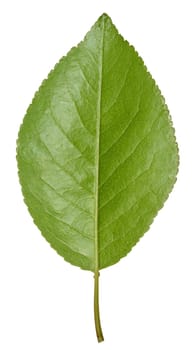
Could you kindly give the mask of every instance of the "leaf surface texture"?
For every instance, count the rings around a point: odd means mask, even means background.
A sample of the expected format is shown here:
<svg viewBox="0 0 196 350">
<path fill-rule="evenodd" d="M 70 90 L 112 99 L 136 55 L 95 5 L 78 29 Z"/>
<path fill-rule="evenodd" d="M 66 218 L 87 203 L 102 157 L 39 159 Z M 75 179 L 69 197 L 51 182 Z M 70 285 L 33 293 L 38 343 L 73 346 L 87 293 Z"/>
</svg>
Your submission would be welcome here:
<svg viewBox="0 0 196 350">
<path fill-rule="evenodd" d="M 42 84 L 27 112 L 19 133 L 17 152 L 19 175 L 25 201 L 36 224 L 50 244 L 67 261 L 84 269 L 95 271 L 111 265 L 127 254 L 149 228 L 155 216 L 166 200 L 175 182 L 178 168 L 178 151 L 173 128 L 167 107 L 159 90 L 138 54 L 118 33 L 110 18 L 104 14 L 97 21 L 81 43 L 62 58 Z"/>
</svg>

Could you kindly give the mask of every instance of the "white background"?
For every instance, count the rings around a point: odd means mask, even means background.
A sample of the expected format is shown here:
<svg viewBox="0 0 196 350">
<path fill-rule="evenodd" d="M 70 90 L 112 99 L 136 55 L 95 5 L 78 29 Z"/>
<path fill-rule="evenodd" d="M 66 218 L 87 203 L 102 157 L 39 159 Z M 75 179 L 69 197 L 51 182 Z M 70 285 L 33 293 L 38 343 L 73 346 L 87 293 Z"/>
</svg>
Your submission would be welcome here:
<svg viewBox="0 0 196 350">
<path fill-rule="evenodd" d="M 195 163 L 196 139 L 195 107 L 196 95 L 196 11 L 194 7 L 195 1 L 150 0 L 124 1 L 94 0 L 17 1 L 5 0 L 1 2 L 0 17 L 0 61 L 1 106 L 0 141 L 1 187 L 0 198 L 1 202 L 0 241 L 0 349 L 5 350 L 49 350 L 80 349 L 185 350 L 196 350 L 196 211 L 195 199 L 196 167 Z M 101 272 L 101 318 L 106 342 L 98 345 L 95 335 L 93 317 L 93 275 L 67 263 L 51 249 L 33 223 L 23 202 L 20 188 L 18 182 L 15 155 L 15 145 L 19 126 L 35 91 L 59 58 L 80 41 L 96 20 L 103 12 L 107 12 L 121 33 L 139 52 L 160 87 L 170 109 L 175 127 L 180 150 L 181 165 L 177 183 L 174 190 L 149 231 L 128 256 L 115 265 Z"/>
</svg>

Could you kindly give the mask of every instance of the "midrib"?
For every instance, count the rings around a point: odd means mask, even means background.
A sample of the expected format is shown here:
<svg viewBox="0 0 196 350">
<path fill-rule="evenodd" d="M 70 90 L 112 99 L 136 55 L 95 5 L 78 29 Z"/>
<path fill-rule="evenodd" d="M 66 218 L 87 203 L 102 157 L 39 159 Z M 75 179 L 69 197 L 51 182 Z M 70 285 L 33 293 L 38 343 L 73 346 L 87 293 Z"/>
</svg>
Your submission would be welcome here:
<svg viewBox="0 0 196 350">
<path fill-rule="evenodd" d="M 103 64 L 103 54 L 104 36 L 104 32 L 105 20 L 103 16 L 102 23 L 101 34 L 101 38 L 100 49 L 101 47 L 99 62 L 99 78 L 98 91 L 97 112 L 96 134 L 95 167 L 95 267 L 95 273 L 98 273 L 99 269 L 99 245 L 98 228 L 98 224 L 99 214 L 98 210 L 99 202 L 99 165 L 100 161 L 99 157 L 100 151 L 100 130 L 101 114 L 102 92 L 102 86 Z"/>
</svg>

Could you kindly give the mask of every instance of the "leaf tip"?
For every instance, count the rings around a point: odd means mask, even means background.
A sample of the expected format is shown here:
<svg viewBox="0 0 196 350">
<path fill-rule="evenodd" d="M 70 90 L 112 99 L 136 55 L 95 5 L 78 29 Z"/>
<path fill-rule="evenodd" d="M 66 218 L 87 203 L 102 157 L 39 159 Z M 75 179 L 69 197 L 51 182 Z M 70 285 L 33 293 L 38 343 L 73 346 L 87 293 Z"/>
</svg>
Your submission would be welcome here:
<svg viewBox="0 0 196 350">
<path fill-rule="evenodd" d="M 99 18 L 98 21 L 108 21 L 112 22 L 111 18 L 110 17 L 107 13 L 103 13 Z"/>
</svg>

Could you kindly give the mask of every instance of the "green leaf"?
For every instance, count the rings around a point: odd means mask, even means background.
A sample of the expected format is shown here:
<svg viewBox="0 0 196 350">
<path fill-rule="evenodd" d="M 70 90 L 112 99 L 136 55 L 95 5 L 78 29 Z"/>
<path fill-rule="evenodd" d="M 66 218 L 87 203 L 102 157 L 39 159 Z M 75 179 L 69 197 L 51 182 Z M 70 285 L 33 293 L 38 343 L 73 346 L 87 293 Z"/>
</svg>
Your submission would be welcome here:
<svg viewBox="0 0 196 350">
<path fill-rule="evenodd" d="M 108 16 L 103 14 L 94 25 L 81 43 L 62 58 L 42 84 L 27 112 L 19 133 L 17 152 L 19 175 L 25 201 L 36 224 L 50 244 L 67 261 L 84 269 L 94 271 L 98 282 L 98 271 L 117 262 L 128 253 L 148 229 L 157 213 L 167 198 L 176 180 L 178 165 L 178 151 L 170 116 L 161 93 L 134 48 L 120 36 Z"/>
</svg>

